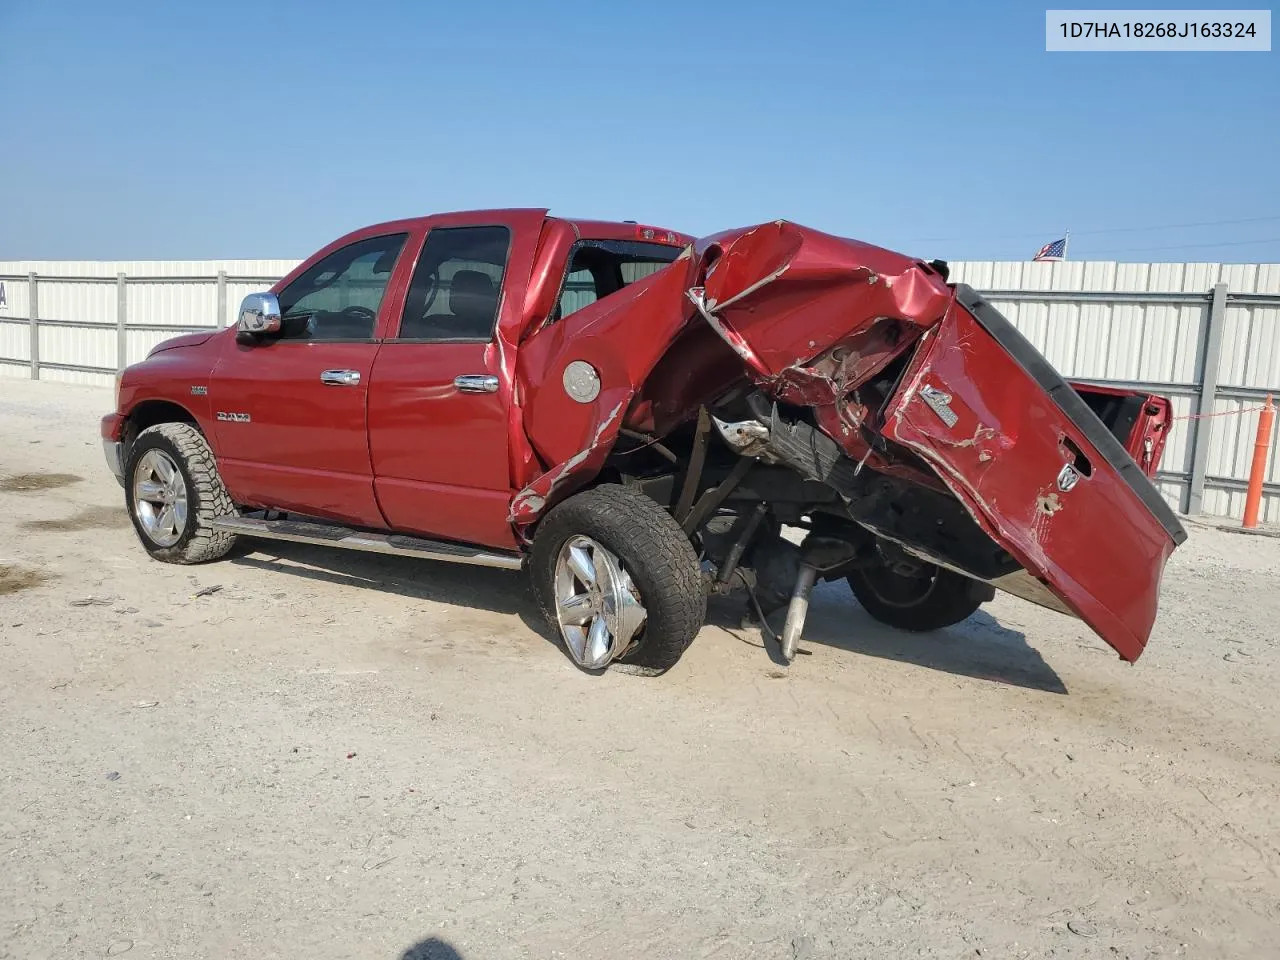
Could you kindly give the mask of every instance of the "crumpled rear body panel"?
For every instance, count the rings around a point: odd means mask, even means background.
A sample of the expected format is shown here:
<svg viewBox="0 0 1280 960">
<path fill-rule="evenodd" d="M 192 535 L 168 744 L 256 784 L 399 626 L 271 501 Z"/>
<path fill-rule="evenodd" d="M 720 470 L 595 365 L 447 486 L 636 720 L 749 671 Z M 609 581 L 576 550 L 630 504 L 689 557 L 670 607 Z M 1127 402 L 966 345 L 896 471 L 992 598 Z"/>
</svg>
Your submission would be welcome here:
<svg viewBox="0 0 1280 960">
<path fill-rule="evenodd" d="M 519 532 L 528 531 L 548 507 L 598 474 L 624 424 L 660 435 L 716 399 L 736 380 L 752 383 L 777 402 L 811 408 L 815 423 L 860 466 L 951 493 L 994 541 L 1026 568 L 1031 586 L 1048 591 L 1086 621 L 1126 659 L 1137 659 L 1151 630 L 1164 562 L 1185 533 L 1161 511 L 1137 466 L 1092 429 L 1103 427 L 1081 402 L 1082 414 L 1027 370 L 1026 363 L 1045 364 L 1040 355 L 1016 357 L 957 300 L 957 293 L 931 265 L 887 250 L 780 221 L 703 239 L 669 267 L 532 335 L 522 344 L 517 378 L 526 434 L 546 468 L 513 499 L 510 519 Z M 599 395 L 585 404 L 571 399 L 561 381 L 566 365 L 583 359 L 600 373 Z M 1069 463 L 1088 473 L 1062 479 Z M 716 348 L 708 329 L 733 351 Z"/>
<path fill-rule="evenodd" d="M 914 259 L 890 251 L 779 221 L 708 242 L 703 256 L 714 257 L 703 285 L 702 303 L 710 321 L 764 383 L 773 384 L 781 400 L 820 402 L 867 379 L 893 347 L 865 341 L 880 318 L 897 319 L 905 328 L 896 341 L 903 344 L 941 318 L 952 296 L 943 279 Z M 810 361 L 844 344 L 846 364 L 833 364 L 829 371 L 813 370 Z"/>
</svg>

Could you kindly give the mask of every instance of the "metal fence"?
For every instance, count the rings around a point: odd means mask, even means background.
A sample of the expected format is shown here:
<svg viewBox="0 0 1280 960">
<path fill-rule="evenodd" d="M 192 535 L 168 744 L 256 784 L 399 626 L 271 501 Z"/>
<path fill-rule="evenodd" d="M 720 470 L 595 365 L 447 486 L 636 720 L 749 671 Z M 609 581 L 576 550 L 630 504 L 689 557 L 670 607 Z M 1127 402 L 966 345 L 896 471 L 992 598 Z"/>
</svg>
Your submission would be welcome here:
<svg viewBox="0 0 1280 960">
<path fill-rule="evenodd" d="M 1255 410 L 1269 392 L 1280 395 L 1280 264 L 1177 264 L 962 262 L 952 264 L 952 277 L 981 289 L 1066 377 L 1169 395 L 1177 418 L 1162 460 L 1158 483 L 1167 499 L 1185 513 L 1240 517 L 1257 420 Z M 142 359 L 155 344 L 177 334 L 227 326 L 244 295 L 267 288 L 296 265 L 296 260 L 180 262 L 0 262 L 0 375 L 109 385 L 117 369 Z M 1273 439 L 1262 510 L 1263 520 L 1280 522 L 1280 462 Z"/>
</svg>

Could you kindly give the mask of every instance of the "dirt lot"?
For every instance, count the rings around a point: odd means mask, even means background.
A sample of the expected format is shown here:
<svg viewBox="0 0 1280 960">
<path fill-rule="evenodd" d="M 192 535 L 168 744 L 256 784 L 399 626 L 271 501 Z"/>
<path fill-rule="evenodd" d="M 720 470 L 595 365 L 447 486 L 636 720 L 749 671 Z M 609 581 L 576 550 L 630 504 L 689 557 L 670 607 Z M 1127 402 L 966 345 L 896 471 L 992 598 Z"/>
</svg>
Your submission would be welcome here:
<svg viewBox="0 0 1280 960">
<path fill-rule="evenodd" d="M 208 567 L 184 568 L 150 562 L 136 542 L 97 442 L 97 417 L 111 404 L 108 390 L 0 380 L 0 820 L 0 958 L 509 958 L 1280 957 L 1280 541 L 1197 527 L 1168 570 L 1162 614 L 1146 657 L 1130 668 L 1078 623 L 1004 596 L 959 628 L 923 638 L 899 635 L 868 620 L 841 585 L 819 588 L 803 657 L 781 669 L 723 601 L 681 665 L 662 679 L 581 675 L 541 633 L 523 581 L 514 574 L 260 542 Z"/>
</svg>

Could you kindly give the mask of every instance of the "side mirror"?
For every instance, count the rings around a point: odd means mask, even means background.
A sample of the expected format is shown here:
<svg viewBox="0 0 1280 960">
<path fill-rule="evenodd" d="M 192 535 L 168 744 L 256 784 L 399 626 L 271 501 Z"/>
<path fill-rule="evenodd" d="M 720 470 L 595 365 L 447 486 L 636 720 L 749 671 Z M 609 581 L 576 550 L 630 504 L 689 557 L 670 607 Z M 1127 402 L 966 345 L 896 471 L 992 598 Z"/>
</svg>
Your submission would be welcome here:
<svg viewBox="0 0 1280 960">
<path fill-rule="evenodd" d="M 238 334 L 258 335 L 275 333 L 281 329 L 281 312 L 277 297 L 270 293 L 257 293 L 245 297 L 241 304 L 237 328 Z"/>
</svg>

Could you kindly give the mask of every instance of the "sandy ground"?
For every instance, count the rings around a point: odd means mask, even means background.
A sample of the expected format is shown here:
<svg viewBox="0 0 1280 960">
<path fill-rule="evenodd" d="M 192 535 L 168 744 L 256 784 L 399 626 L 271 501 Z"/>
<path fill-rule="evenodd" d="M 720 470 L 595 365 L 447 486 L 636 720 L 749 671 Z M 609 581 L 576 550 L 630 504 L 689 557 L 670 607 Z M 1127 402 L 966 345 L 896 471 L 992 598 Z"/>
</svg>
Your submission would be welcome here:
<svg viewBox="0 0 1280 960">
<path fill-rule="evenodd" d="M 684 661 L 663 679 L 580 674 L 541 633 L 523 579 L 501 572 L 258 542 L 217 564 L 188 569 L 151 562 L 137 544 L 101 455 L 95 422 L 111 401 L 107 390 L 0 380 L 0 958 L 512 958 L 1280 957 L 1280 580 L 1280 541 L 1197 526 L 1168 569 L 1161 620 L 1139 665 L 1127 667 L 1079 623 L 1004 596 L 957 629 L 917 638 L 872 623 L 839 584 L 820 587 L 802 657 L 788 670 L 776 666 L 723 600 Z"/>
</svg>

